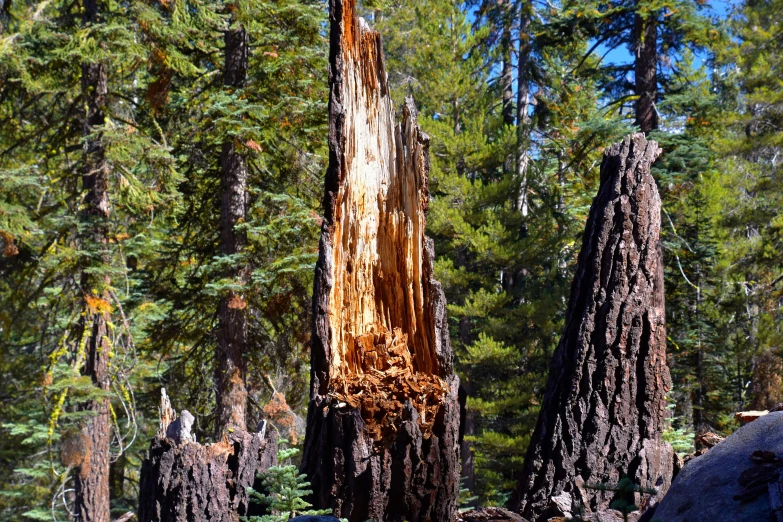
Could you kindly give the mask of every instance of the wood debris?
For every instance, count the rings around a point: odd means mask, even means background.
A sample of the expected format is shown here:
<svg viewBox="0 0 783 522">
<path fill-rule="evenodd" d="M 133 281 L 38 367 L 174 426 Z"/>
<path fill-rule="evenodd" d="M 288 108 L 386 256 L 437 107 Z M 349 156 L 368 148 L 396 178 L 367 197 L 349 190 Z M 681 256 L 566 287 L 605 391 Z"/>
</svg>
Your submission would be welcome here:
<svg viewBox="0 0 783 522">
<path fill-rule="evenodd" d="M 391 437 L 398 429 L 404 403 L 410 400 L 419 414 L 419 422 L 425 437 L 429 437 L 438 410 L 443 403 L 443 396 L 449 390 L 446 384 L 439 376 L 415 371 L 411 351 L 408 346 L 408 337 L 397 327 L 392 332 L 380 325 L 375 325 L 375 331 L 352 338 L 353 350 L 347 350 L 347 369 L 332 380 L 330 395 L 335 401 L 360 410 L 368 432 L 374 441 L 379 442 Z"/>
</svg>

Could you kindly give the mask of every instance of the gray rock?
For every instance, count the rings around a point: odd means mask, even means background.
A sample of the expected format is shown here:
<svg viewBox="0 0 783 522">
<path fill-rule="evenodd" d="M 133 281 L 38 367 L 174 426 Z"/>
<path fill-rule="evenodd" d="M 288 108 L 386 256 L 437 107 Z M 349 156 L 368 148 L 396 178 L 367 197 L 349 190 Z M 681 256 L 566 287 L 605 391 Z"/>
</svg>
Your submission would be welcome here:
<svg viewBox="0 0 783 522">
<path fill-rule="evenodd" d="M 680 472 L 657 508 L 652 518 L 661 522 L 713 522 L 717 521 L 748 522 L 779 520 L 782 514 L 775 509 L 779 503 L 770 499 L 779 488 L 779 480 L 761 485 L 764 491 L 756 496 L 748 494 L 748 488 L 740 484 L 739 479 L 742 474 L 755 466 L 763 466 L 751 460 L 751 455 L 758 450 L 774 452 L 779 457 L 783 457 L 783 412 L 775 412 L 762 417 L 742 427 L 724 441 L 712 448 L 707 453 L 688 462 Z M 745 496 L 745 501 L 735 500 L 734 496 Z"/>
<path fill-rule="evenodd" d="M 186 442 L 194 441 L 191 431 L 195 418 L 188 410 L 182 410 L 181 415 L 173 422 L 168 427 L 166 433 L 166 437 L 173 440 L 178 444 Z"/>
</svg>

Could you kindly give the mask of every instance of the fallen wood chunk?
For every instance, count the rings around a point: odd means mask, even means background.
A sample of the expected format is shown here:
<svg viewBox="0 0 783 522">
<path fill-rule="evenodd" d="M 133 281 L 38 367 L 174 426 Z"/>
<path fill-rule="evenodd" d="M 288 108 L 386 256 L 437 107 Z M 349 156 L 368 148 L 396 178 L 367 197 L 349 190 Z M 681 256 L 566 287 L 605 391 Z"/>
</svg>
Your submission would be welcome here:
<svg viewBox="0 0 783 522">
<path fill-rule="evenodd" d="M 735 419 L 742 425 L 747 424 L 769 413 L 769 410 L 750 410 L 752 411 L 735 412 Z"/>
</svg>

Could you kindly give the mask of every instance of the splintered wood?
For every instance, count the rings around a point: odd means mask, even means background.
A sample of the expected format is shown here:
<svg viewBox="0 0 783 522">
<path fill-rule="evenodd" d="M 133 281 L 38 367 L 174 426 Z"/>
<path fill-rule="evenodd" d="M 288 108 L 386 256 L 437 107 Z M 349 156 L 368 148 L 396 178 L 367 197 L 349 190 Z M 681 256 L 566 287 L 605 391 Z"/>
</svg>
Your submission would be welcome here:
<svg viewBox="0 0 783 522">
<path fill-rule="evenodd" d="M 352 407 L 360 410 L 368 432 L 374 440 L 379 441 L 391 437 L 396 431 L 405 400 L 410 399 L 419 414 L 419 423 L 426 438 L 430 435 L 435 417 L 448 387 L 439 376 L 414 371 L 407 337 L 398 327 L 392 332 L 381 328 L 379 333 L 369 332 L 353 339 L 353 350 L 349 351 L 348 364 L 355 372 L 339 375 L 333 382 L 335 389 L 330 395 Z"/>
<path fill-rule="evenodd" d="M 329 267 L 332 284 L 328 297 L 328 317 L 330 328 L 329 395 L 359 410 L 373 439 L 379 441 L 394 433 L 404 402 L 410 400 L 418 412 L 424 434 L 427 438 L 446 386 L 441 377 L 436 350 L 435 329 L 431 303 L 431 266 L 425 260 L 425 217 L 429 196 L 427 187 L 428 161 L 428 137 L 418 128 L 413 100 L 407 100 L 402 109 L 402 124 L 396 124 L 394 107 L 388 91 L 379 34 L 373 30 L 349 7 L 342 13 L 344 32 L 338 99 L 343 112 L 345 148 L 340 158 L 342 175 L 337 190 L 330 194 L 333 213 Z"/>
<path fill-rule="evenodd" d="M 459 494 L 459 379 L 454 373 L 444 291 L 433 275 L 434 245 L 425 235 L 428 202 L 429 138 L 418 128 L 416 106 L 410 97 L 396 114 L 387 83 L 380 35 L 356 15 L 356 0 L 329 0 L 329 165 L 325 176 L 324 211 L 318 261 L 315 268 L 311 349 L 311 391 L 301 471 L 313 487 L 312 503 L 317 509 L 328 508 L 335 516 L 353 522 L 424 522 L 452 520 Z"/>
</svg>

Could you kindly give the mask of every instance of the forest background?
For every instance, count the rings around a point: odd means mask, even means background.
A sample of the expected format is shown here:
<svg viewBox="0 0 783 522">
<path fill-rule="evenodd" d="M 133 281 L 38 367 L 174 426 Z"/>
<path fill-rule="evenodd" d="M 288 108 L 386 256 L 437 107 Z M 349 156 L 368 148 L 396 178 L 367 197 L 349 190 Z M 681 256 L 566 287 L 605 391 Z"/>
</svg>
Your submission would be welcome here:
<svg viewBox="0 0 783 522">
<path fill-rule="evenodd" d="M 107 402 L 112 426 L 111 511 L 118 515 L 136 506 L 140 463 L 157 426 L 160 388 L 165 386 L 175 407 L 193 412 L 197 440 L 209 440 L 216 431 L 215 375 L 220 363 L 218 327 L 221 305 L 246 310 L 248 425 L 267 417 L 294 444 L 301 444 L 309 374 L 310 305 L 327 151 L 327 4 L 312 0 L 84 0 L 5 0 L 0 6 L 0 520 L 63 520 L 74 489 L 71 470 L 79 444 L 79 426 L 92 414 L 86 405 Z M 596 190 L 602 148 L 640 127 L 661 144 L 664 152 L 652 170 L 662 194 L 669 365 L 673 376 L 667 437 L 679 452 L 690 452 L 697 431 L 732 432 L 734 411 L 765 408 L 783 401 L 783 320 L 783 158 L 783 0 L 754 0 L 714 6 L 703 0 L 378 0 L 362 4 L 363 15 L 381 32 L 395 101 L 413 93 L 432 146 L 428 234 L 436 240 L 436 274 L 447 294 L 452 341 L 467 402 L 462 473 L 472 504 L 501 505 L 513 490 L 537 415 L 550 358 L 561 332 L 581 231 Z M 227 142 L 247 165 L 247 211 L 235 227 L 245 240 L 238 254 L 220 250 L 221 154 Z M 85 366 L 86 320 L 106 317 L 104 337 L 109 354 L 105 386 L 95 386 Z M 224 82 L 224 32 L 240 24 L 247 33 L 249 68 L 241 86 Z M 101 145 L 104 201 L 90 201 L 83 185 L 97 142 Z M 84 65 L 98 63 L 107 82 L 96 87 L 84 83 Z M 98 236 L 85 217 L 95 207 L 106 214 Z"/>
</svg>

